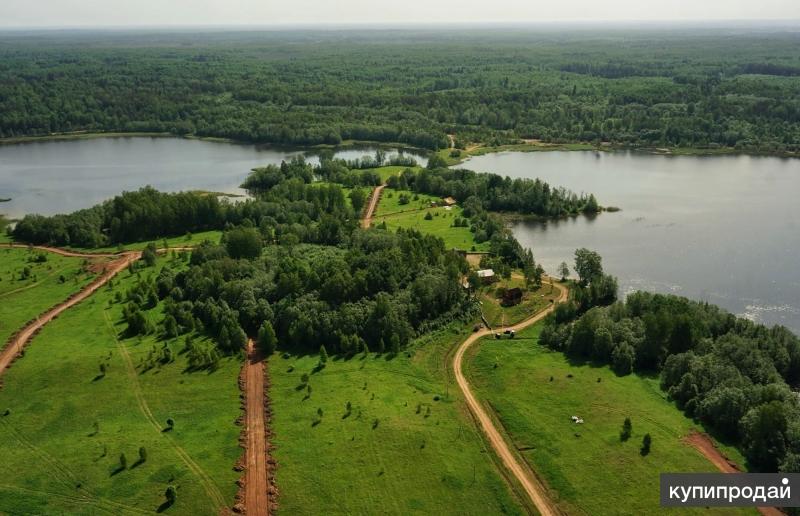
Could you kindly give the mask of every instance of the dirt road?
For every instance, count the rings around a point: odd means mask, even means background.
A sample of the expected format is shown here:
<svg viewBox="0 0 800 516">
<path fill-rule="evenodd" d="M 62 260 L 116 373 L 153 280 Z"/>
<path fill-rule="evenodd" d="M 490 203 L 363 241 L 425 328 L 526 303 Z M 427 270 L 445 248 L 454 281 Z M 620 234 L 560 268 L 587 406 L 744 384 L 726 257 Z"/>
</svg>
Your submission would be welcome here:
<svg viewBox="0 0 800 516">
<path fill-rule="evenodd" d="M 517 459 L 483 407 L 474 395 L 462 370 L 463 357 L 470 346 L 481 338 L 492 334 L 492 330 L 484 329 L 469 336 L 458 348 L 453 359 L 453 369 L 458 384 L 464 396 L 468 406 L 494 450 L 510 473 L 517 479 L 536 508 L 542 516 L 552 516 L 561 513 L 549 498 L 544 487 L 531 471 Z M 546 309 L 518 324 L 505 328 L 496 328 L 495 331 L 503 332 L 507 329 L 519 331 L 541 320 L 554 310 L 556 304 L 567 301 L 568 289 L 558 283 L 552 282 L 561 291 L 558 299 Z"/>
<path fill-rule="evenodd" d="M 248 354 L 245 375 L 246 417 L 246 447 L 245 500 L 245 510 L 247 515 L 266 516 L 269 512 L 266 435 L 264 385 L 264 368 L 263 355 L 255 348 L 252 338 L 248 343 Z"/>
<path fill-rule="evenodd" d="M 104 285 L 117 274 L 126 268 L 134 261 L 139 260 L 141 252 L 128 252 L 116 255 L 84 254 L 50 248 L 36 247 L 39 249 L 57 253 L 65 256 L 84 257 L 88 258 L 102 256 L 115 256 L 119 259 L 107 264 L 103 273 L 83 289 L 72 297 L 57 305 L 38 317 L 15 335 L 0 353 L 0 376 L 19 354 L 24 347 L 41 328 L 69 308 L 83 301 Z"/>
<path fill-rule="evenodd" d="M 702 433 L 694 432 L 686 437 L 685 441 L 694 447 L 714 465 L 720 471 L 724 473 L 740 473 L 742 472 L 738 466 L 723 455 L 708 436 Z M 759 507 L 758 510 L 763 516 L 784 516 L 783 512 L 773 507 Z"/>
<path fill-rule="evenodd" d="M 54 247 L 44 246 L 31 246 L 24 244 L 16 244 L 11 243 L 0 245 L 0 248 L 9 248 L 34 249 L 49 252 L 67 257 L 89 258 L 116 257 L 121 255 L 118 253 L 102 253 L 80 252 L 67 250 Z"/>
<path fill-rule="evenodd" d="M 362 220 L 362 228 L 367 229 L 370 227 L 372 220 L 373 215 L 379 201 L 382 191 L 385 187 L 385 185 L 380 185 L 375 188 L 372 193 L 369 200 L 369 204 Z"/>
</svg>

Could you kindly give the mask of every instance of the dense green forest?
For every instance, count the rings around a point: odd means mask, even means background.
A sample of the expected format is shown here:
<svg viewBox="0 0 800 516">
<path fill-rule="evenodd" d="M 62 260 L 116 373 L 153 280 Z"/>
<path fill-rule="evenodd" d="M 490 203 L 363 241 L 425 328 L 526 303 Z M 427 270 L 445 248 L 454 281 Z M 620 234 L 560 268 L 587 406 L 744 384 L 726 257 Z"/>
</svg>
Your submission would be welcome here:
<svg viewBox="0 0 800 516">
<path fill-rule="evenodd" d="M 792 387 L 800 383 L 800 339 L 782 326 L 769 328 L 735 316 L 715 306 L 675 296 L 640 292 L 630 294 L 624 302 L 615 302 L 607 295 L 585 297 L 592 290 L 604 291 L 609 278 L 602 276 L 602 260 L 585 250 L 579 250 L 594 266 L 584 267 L 576 297 L 570 303 L 559 306 L 550 318 L 540 337 L 542 344 L 565 353 L 577 360 L 610 364 L 619 375 L 626 375 L 634 371 L 660 374 L 662 389 L 690 416 L 698 418 L 719 435 L 738 444 L 754 470 L 800 472 L 800 410 Z"/>
<path fill-rule="evenodd" d="M 479 141 L 490 144 L 537 138 L 549 142 L 607 142 L 630 146 L 732 147 L 757 152 L 797 151 L 800 147 L 800 35 L 791 31 L 767 33 L 742 29 L 587 30 L 558 31 L 542 28 L 532 30 L 322 31 L 223 32 L 162 34 L 143 32 L 4 33 L 0 38 L 0 138 L 78 131 L 140 131 L 220 137 L 281 144 L 334 144 L 350 139 L 398 142 L 430 149 L 449 146 L 447 134 L 456 134 L 456 142 Z"/>
<path fill-rule="evenodd" d="M 200 328 L 215 338 L 222 353 L 231 353 L 243 348 L 246 336 L 262 336 L 262 344 L 274 350 L 274 340 L 264 342 L 265 333 L 278 338 L 281 349 L 299 352 L 317 352 L 321 344 L 331 353 L 350 355 L 367 350 L 396 353 L 413 337 L 437 324 L 468 316 L 475 311 L 459 279 L 468 267 L 463 257 L 445 248 L 441 239 L 409 230 L 396 233 L 357 230 L 339 246 L 300 245 L 296 246 L 269 246 L 262 255 L 260 246 L 255 246 L 256 256 L 240 256 L 230 242 L 235 233 L 252 233 L 252 241 L 260 241 L 260 235 L 254 227 L 226 232 L 224 244 L 219 246 L 208 244 L 192 253 L 190 269 L 174 275 L 166 269 L 157 279 L 142 282 L 140 290 L 129 294 L 129 330 L 134 334 L 160 331 L 172 337 Z M 147 310 L 157 298 L 168 299 L 166 315 L 155 328 L 154 322 L 145 322 Z"/>
</svg>

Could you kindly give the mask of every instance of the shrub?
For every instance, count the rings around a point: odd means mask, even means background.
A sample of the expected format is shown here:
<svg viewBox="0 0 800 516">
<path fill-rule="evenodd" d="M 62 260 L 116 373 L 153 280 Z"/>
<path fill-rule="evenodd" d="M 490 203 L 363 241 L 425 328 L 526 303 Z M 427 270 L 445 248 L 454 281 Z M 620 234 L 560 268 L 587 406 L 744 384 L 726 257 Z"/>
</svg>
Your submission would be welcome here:
<svg viewBox="0 0 800 516">
<path fill-rule="evenodd" d="M 175 503 L 177 496 L 177 492 L 175 487 L 171 485 L 169 486 L 168 486 L 165 492 L 166 503 L 169 505 L 173 505 Z"/>
<path fill-rule="evenodd" d="M 642 445 L 640 451 L 640 455 L 644 456 L 648 455 L 651 449 L 651 437 L 649 433 L 643 437 Z"/>
<path fill-rule="evenodd" d="M 625 418 L 620 435 L 620 440 L 624 442 L 628 440 L 631 436 L 632 430 L 632 424 L 630 418 Z"/>
</svg>

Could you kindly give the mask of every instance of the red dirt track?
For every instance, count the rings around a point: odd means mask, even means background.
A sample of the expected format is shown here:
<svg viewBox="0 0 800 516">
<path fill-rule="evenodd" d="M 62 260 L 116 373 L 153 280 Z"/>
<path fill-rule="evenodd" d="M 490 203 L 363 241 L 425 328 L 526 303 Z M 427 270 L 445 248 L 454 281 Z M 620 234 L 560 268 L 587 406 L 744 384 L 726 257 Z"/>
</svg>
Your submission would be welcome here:
<svg viewBox="0 0 800 516">
<path fill-rule="evenodd" d="M 245 366 L 246 443 L 245 508 L 247 515 L 266 516 L 269 512 L 266 432 L 264 387 L 265 387 L 263 355 L 255 348 L 252 338 L 248 343 L 248 355 Z"/>
<path fill-rule="evenodd" d="M 561 514 L 557 506 L 553 503 L 541 482 L 526 464 L 518 460 L 507 443 L 482 405 L 472 392 L 468 381 L 463 373 L 462 368 L 463 357 L 468 348 L 481 338 L 490 335 L 495 331 L 502 333 L 506 328 L 495 328 L 494 330 L 486 329 L 473 333 L 458 347 L 453 360 L 453 369 L 458 385 L 462 392 L 469 409 L 473 415 L 483 433 L 509 473 L 515 477 L 538 512 L 543 516 L 551 516 Z M 554 286 L 560 290 L 559 298 L 546 309 L 519 323 L 507 328 L 515 331 L 519 331 L 541 320 L 554 310 L 556 305 L 567 300 L 568 292 L 567 288 L 551 280 Z"/>
<path fill-rule="evenodd" d="M 362 228 L 367 229 L 370 227 L 374 213 L 380 199 L 382 191 L 385 187 L 385 185 L 380 185 L 375 188 L 372 193 L 370 197 L 368 206 L 363 219 L 362 220 Z"/>
<path fill-rule="evenodd" d="M 686 442 L 695 448 L 715 466 L 720 471 L 724 473 L 741 473 L 739 466 L 730 460 L 721 453 L 709 436 L 703 433 L 694 432 L 685 438 Z M 759 507 L 758 510 L 763 516 L 783 516 L 785 513 L 774 507 Z"/>
<path fill-rule="evenodd" d="M 117 255 L 107 254 L 95 254 L 79 253 L 46 247 L 37 246 L 36 249 L 72 257 L 96 258 L 101 257 L 117 257 L 116 260 L 107 264 L 103 273 L 78 293 L 45 312 L 17 333 L 0 353 L 0 376 L 20 354 L 24 347 L 41 328 L 69 308 L 83 301 L 104 285 L 116 275 L 142 256 L 140 252 L 128 252 Z M 27 248 L 29 246 L 17 245 L 11 247 Z"/>
</svg>

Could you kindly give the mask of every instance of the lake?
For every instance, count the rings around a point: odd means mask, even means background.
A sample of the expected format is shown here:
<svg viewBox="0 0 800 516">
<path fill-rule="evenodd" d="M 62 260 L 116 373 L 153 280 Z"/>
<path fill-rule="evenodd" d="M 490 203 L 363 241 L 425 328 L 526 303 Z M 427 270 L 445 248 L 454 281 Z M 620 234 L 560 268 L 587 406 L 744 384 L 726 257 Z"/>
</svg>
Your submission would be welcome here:
<svg viewBox="0 0 800 516">
<path fill-rule="evenodd" d="M 203 190 L 235 194 L 243 194 L 239 186 L 252 168 L 280 162 L 305 153 L 298 150 L 283 150 L 272 147 L 164 137 L 116 137 L 78 140 L 44 141 L 0 146 L 0 198 L 12 198 L 10 202 L 0 203 L 0 212 L 16 218 L 31 212 L 49 215 L 69 212 L 92 206 L 125 190 L 134 190 L 148 184 L 162 191 Z M 338 149 L 335 156 L 347 160 L 375 154 L 376 147 L 368 147 Z M 316 164 L 319 159 L 309 154 L 308 160 Z M 428 161 L 423 157 L 414 156 L 422 165 Z M 398 153 L 389 149 L 388 156 Z"/>
<path fill-rule="evenodd" d="M 601 214 L 594 218 L 578 217 L 544 223 L 517 223 L 512 229 L 522 244 L 532 248 L 537 259 L 552 274 L 561 261 L 572 263 L 574 249 L 587 246 L 603 254 L 605 269 L 619 278 L 622 294 L 639 289 L 673 293 L 718 304 L 735 313 L 768 324 L 780 323 L 800 332 L 800 212 L 797 200 L 800 195 L 800 160 L 741 156 L 694 157 L 662 156 L 621 152 L 539 152 L 489 154 L 470 159 L 462 167 L 517 177 L 540 177 L 553 185 L 596 194 L 601 205 L 621 207 L 623 212 Z M 12 198 L 12 202 L 0 203 L 0 212 L 16 218 L 27 213 L 56 214 L 88 207 L 126 190 L 134 190 L 148 184 L 165 191 L 196 189 L 240 194 L 239 185 L 252 168 L 302 155 L 303 151 L 175 138 L 124 137 L 26 143 L 0 146 L 0 198 Z M 374 147 L 337 150 L 337 157 L 352 159 L 375 153 Z"/>
<path fill-rule="evenodd" d="M 536 259 L 552 274 L 562 260 L 572 264 L 574 249 L 585 246 L 600 252 L 606 271 L 619 277 L 621 293 L 644 290 L 672 293 L 717 304 L 732 312 L 766 324 L 782 324 L 800 333 L 800 160 L 768 157 L 732 156 L 699 157 L 654 155 L 626 152 L 549 152 L 515 153 L 510 152 L 473 157 L 461 167 L 523 178 L 539 177 L 554 185 L 595 194 L 602 205 L 622 207 L 621 213 L 603 213 L 594 218 L 578 217 L 544 223 L 526 222 L 513 225 L 514 234 L 524 246 L 532 248 Z"/>
</svg>

